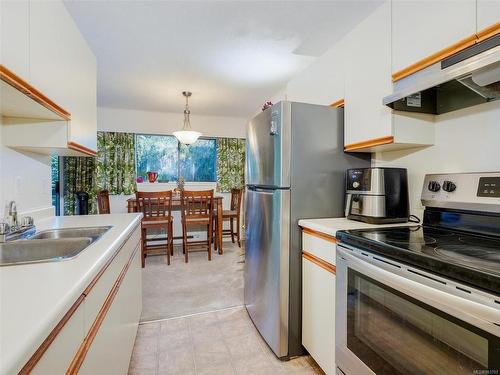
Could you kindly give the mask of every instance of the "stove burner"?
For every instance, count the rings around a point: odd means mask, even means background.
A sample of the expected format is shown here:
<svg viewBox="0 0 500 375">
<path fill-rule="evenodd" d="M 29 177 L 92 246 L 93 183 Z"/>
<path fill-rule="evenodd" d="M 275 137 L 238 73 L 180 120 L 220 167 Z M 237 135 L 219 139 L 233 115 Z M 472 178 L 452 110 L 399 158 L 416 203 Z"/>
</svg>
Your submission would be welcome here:
<svg viewBox="0 0 500 375">
<path fill-rule="evenodd" d="M 435 248 L 434 253 L 440 257 L 454 262 L 458 262 L 464 265 L 475 266 L 479 266 L 482 268 L 500 272 L 500 249 L 481 245 L 443 245 Z"/>
<path fill-rule="evenodd" d="M 429 245 L 433 244 L 437 242 L 437 240 L 431 236 L 423 235 L 422 232 L 417 230 L 413 231 L 409 231 L 399 232 L 393 232 L 385 231 L 380 232 L 366 233 L 365 236 L 373 240 L 383 242 L 390 244 L 405 245 L 405 244 L 412 245 Z"/>
<path fill-rule="evenodd" d="M 386 241 L 390 243 L 403 244 L 409 244 L 409 245 L 413 244 L 426 245 L 430 245 L 436 243 L 437 241 L 435 238 L 427 236 L 419 237 L 421 236 L 411 236 L 407 239 L 402 239 L 398 240 L 394 239 L 389 239 Z"/>
</svg>

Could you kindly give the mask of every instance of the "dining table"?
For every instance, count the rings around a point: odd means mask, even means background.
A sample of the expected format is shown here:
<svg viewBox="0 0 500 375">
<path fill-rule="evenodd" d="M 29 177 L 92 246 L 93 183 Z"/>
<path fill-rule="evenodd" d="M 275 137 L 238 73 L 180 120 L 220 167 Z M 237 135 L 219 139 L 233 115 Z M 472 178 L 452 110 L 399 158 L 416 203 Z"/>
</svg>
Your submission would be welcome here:
<svg viewBox="0 0 500 375">
<path fill-rule="evenodd" d="M 223 255 L 223 250 L 222 246 L 223 240 L 223 220 L 216 220 L 217 224 L 216 232 L 218 253 Z M 214 195 L 213 199 L 217 214 L 217 218 L 222 218 L 223 206 L 223 195 Z M 130 213 L 138 212 L 137 205 L 137 201 L 135 197 L 130 197 L 132 198 L 127 199 L 127 211 Z M 178 208 L 180 211 L 181 201 L 181 195 L 178 193 L 174 193 L 172 196 L 172 208 L 174 209 Z"/>
</svg>

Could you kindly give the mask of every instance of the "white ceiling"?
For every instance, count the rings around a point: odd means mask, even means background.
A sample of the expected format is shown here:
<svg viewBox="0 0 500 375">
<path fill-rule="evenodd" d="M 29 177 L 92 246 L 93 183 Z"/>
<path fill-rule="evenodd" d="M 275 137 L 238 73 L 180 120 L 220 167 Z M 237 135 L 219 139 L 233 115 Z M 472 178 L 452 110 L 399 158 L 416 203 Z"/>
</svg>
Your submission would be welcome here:
<svg viewBox="0 0 500 375">
<path fill-rule="evenodd" d="M 279 91 L 293 75 L 303 69 L 379 5 L 378 1 L 144 1 L 102 1 L 66 0 L 65 4 L 96 56 L 98 63 L 98 106 L 173 112 L 182 112 L 184 100 L 180 91 L 192 90 L 191 113 L 212 115 L 250 117 L 257 112 L 264 101 Z"/>
</svg>

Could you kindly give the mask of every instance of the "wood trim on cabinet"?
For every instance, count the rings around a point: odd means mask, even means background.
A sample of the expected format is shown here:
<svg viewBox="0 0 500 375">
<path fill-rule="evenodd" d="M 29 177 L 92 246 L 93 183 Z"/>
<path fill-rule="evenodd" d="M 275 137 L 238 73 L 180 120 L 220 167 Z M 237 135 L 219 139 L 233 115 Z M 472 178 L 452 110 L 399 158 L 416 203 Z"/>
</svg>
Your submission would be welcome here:
<svg viewBox="0 0 500 375">
<path fill-rule="evenodd" d="M 14 73 L 4 66 L 0 64 L 0 79 L 10 85 L 24 94 L 39 104 L 58 115 L 63 120 L 69 121 L 71 118 L 71 114 L 51 100 L 41 92 L 32 86 L 26 81 Z"/>
<path fill-rule="evenodd" d="M 320 238 L 329 242 L 333 243 L 337 243 L 337 241 L 335 237 L 318 231 L 308 228 L 302 227 L 303 233 Z"/>
<path fill-rule="evenodd" d="M 96 156 L 97 154 L 97 152 L 96 151 L 79 144 L 71 141 L 67 143 L 68 148 L 85 154 L 91 156 Z"/>
<path fill-rule="evenodd" d="M 89 332 L 80 346 L 76 354 L 66 372 L 67 375 L 77 374 L 82 365 L 91 346 L 113 302 L 127 273 L 127 272 L 135 257 L 140 247 L 138 244 L 134 250 L 128 261 L 121 272 L 107 296 L 105 301 L 91 327 Z"/>
<path fill-rule="evenodd" d="M 123 247 L 134 234 L 137 229 L 141 224 L 139 222 L 134 228 L 127 236 L 123 243 L 120 247 L 105 264 L 82 293 L 83 295 L 87 296 L 96 284 L 112 262 L 113 262 L 116 257 L 120 252 Z"/>
<path fill-rule="evenodd" d="M 82 293 L 67 312 L 50 333 L 23 367 L 18 374 L 23 375 L 31 373 L 31 372 L 55 339 L 72 316 L 84 300 L 85 297 Z"/>
<path fill-rule="evenodd" d="M 330 107 L 336 107 L 334 108 L 344 107 L 345 102 L 344 98 L 342 98 L 330 104 Z"/>
<path fill-rule="evenodd" d="M 409 66 L 399 71 L 392 74 L 392 81 L 395 82 L 412 74 L 438 62 L 475 44 L 492 37 L 500 33 L 500 21 L 490 26 L 443 49 Z"/>
<path fill-rule="evenodd" d="M 497 35 L 498 34 L 500 34 L 500 22 L 498 22 L 482 30 L 477 32 L 477 42 L 481 42 L 482 41 L 490 38 Z"/>
<path fill-rule="evenodd" d="M 19 372 L 18 375 L 23 375 L 31 373 L 31 372 L 42 357 L 49 347 L 78 308 L 105 271 L 116 257 L 136 230 L 140 225 L 139 222 L 131 231 L 121 245 L 112 256 L 105 264 L 82 293 L 73 304 L 63 317 L 53 329 Z"/>
<path fill-rule="evenodd" d="M 394 137 L 392 136 L 384 136 L 386 137 L 375 138 L 364 141 L 359 142 L 346 145 L 345 144 L 344 151 L 347 152 L 356 150 L 360 150 L 382 145 L 395 143 L 394 142 Z"/>
<path fill-rule="evenodd" d="M 320 258 L 306 251 L 302 251 L 303 258 L 304 258 L 308 260 L 322 268 L 331 273 L 335 275 L 336 273 L 336 266 L 328 262 L 327 262 Z"/>
<path fill-rule="evenodd" d="M 416 72 L 424 69 L 464 49 L 473 45 L 477 42 L 477 38 L 476 34 L 463 39 L 458 42 L 435 53 L 399 71 L 392 74 L 392 81 L 395 82 L 412 74 Z"/>
</svg>

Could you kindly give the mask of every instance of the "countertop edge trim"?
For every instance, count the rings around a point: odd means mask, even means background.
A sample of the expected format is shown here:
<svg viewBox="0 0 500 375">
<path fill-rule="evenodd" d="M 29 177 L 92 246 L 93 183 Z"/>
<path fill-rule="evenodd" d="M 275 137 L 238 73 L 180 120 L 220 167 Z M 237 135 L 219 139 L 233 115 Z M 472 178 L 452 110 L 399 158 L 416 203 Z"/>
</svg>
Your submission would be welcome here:
<svg viewBox="0 0 500 375">
<path fill-rule="evenodd" d="M 137 245 L 128 260 L 107 296 L 105 301 L 101 308 L 90 329 L 80 346 L 76 354 L 68 368 L 65 374 L 77 374 L 82 365 L 91 346 L 112 304 L 131 265 L 140 247 L 141 246 Z"/>
<path fill-rule="evenodd" d="M 306 227 L 302 226 L 303 233 L 320 238 L 329 242 L 333 243 L 337 243 L 337 241 L 336 237 L 325 233 L 320 232 L 316 230 Z"/>
<path fill-rule="evenodd" d="M 336 275 L 336 266 L 312 254 L 304 250 L 303 249 L 302 254 L 303 258 L 308 260 L 330 273 Z"/>
<path fill-rule="evenodd" d="M 47 350 L 70 319 L 102 275 L 133 234 L 136 229 L 140 225 L 140 221 L 135 224 L 127 235 L 123 242 L 106 262 L 101 269 L 88 285 L 69 309 L 53 329 L 18 373 L 20 375 L 29 374 L 34 368 L 43 356 Z"/>
</svg>

